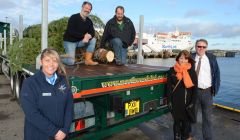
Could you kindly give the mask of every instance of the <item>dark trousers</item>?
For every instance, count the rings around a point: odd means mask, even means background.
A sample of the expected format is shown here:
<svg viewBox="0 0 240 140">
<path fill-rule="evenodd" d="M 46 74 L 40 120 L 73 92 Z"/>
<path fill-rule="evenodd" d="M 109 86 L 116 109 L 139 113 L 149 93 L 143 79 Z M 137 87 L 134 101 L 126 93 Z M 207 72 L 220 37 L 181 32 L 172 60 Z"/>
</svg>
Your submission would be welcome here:
<svg viewBox="0 0 240 140">
<path fill-rule="evenodd" d="M 178 120 L 179 121 L 174 121 L 173 127 L 174 135 L 174 140 L 187 140 L 185 139 L 189 138 L 190 135 L 189 134 L 191 130 L 191 126 L 190 122 L 186 121 L 182 121 Z"/>
<path fill-rule="evenodd" d="M 211 92 L 211 90 L 203 90 L 199 89 L 197 95 L 198 93 L 198 96 L 196 104 L 196 113 L 198 113 L 198 109 L 201 108 L 202 116 L 202 129 L 203 139 L 206 140 L 212 140 L 212 123 L 211 118 L 212 110 L 213 98 Z M 196 125 L 193 125 L 194 129 L 193 136 L 195 132 L 196 134 Z"/>
</svg>

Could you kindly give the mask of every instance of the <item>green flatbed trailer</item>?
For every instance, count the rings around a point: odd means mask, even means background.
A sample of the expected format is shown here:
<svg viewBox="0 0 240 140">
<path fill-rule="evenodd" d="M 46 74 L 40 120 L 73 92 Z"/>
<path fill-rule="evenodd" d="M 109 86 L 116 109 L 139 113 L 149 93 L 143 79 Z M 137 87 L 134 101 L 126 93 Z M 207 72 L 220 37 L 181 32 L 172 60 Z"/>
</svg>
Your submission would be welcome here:
<svg viewBox="0 0 240 140">
<path fill-rule="evenodd" d="M 71 85 L 75 103 L 87 101 L 93 103 L 94 114 L 83 118 L 75 118 L 72 125 L 70 136 L 71 139 L 101 139 L 105 137 L 124 130 L 128 128 L 133 127 L 138 124 L 152 119 L 162 115 L 168 112 L 166 96 L 165 92 L 166 74 L 168 68 L 143 65 L 137 65 L 119 66 L 102 64 L 98 66 L 90 66 L 68 67 L 67 72 L 69 76 L 69 80 Z M 94 123 L 87 124 L 89 119 L 92 119 Z"/>
</svg>

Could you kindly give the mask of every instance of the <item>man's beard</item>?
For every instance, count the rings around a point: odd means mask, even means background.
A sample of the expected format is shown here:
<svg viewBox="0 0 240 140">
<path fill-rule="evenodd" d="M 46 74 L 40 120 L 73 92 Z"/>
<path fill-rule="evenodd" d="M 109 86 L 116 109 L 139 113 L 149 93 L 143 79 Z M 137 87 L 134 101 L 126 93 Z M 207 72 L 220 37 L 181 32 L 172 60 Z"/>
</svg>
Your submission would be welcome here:
<svg viewBox="0 0 240 140">
<path fill-rule="evenodd" d="M 82 18 L 85 19 L 88 17 L 89 13 L 87 12 L 82 11 L 81 14 Z"/>
<path fill-rule="evenodd" d="M 123 17 L 119 18 L 115 18 L 118 20 L 116 21 L 120 21 L 119 22 L 123 20 Z"/>
</svg>

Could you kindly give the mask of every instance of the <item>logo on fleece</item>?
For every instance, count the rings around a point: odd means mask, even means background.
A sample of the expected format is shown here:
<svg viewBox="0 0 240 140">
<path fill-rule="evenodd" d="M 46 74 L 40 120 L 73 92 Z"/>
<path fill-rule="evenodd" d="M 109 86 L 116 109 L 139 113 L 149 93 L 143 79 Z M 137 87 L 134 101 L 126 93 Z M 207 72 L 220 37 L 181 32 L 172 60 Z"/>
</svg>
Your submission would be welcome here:
<svg viewBox="0 0 240 140">
<path fill-rule="evenodd" d="M 61 85 L 60 85 L 58 89 L 63 93 L 65 93 L 64 90 L 65 92 L 66 86 L 65 84 Z"/>
</svg>

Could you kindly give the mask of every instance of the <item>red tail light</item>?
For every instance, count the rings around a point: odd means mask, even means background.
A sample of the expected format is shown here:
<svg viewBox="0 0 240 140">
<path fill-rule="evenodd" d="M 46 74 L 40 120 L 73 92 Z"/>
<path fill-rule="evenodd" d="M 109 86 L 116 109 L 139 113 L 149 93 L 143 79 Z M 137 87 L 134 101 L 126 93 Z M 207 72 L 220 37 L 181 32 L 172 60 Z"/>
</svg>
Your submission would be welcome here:
<svg viewBox="0 0 240 140">
<path fill-rule="evenodd" d="M 80 121 L 76 121 L 75 124 L 75 131 L 78 131 L 85 128 L 85 120 L 78 120 Z"/>
</svg>

